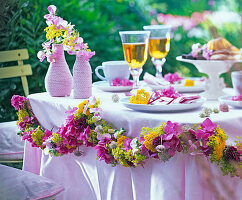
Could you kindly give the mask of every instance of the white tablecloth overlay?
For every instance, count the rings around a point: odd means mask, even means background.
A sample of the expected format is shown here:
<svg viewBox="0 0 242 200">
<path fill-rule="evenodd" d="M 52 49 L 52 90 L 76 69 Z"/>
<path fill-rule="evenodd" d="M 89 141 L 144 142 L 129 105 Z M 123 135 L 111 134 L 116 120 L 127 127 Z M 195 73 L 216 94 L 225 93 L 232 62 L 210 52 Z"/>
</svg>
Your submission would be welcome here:
<svg viewBox="0 0 242 200">
<path fill-rule="evenodd" d="M 60 157 L 52 157 L 48 155 L 41 154 L 41 150 L 36 148 L 32 148 L 30 144 L 26 143 L 24 166 L 24 170 L 30 171 L 52 179 L 60 183 L 65 186 L 65 192 L 63 192 L 61 199 L 83 199 L 114 200 L 133 199 L 138 200 L 157 199 L 172 200 L 176 199 L 197 200 L 203 200 L 216 199 L 213 192 L 209 191 L 212 187 L 210 181 L 206 182 L 204 178 L 207 174 L 202 172 L 201 166 L 195 163 L 195 157 L 178 153 L 166 163 L 156 160 L 150 159 L 143 167 L 130 168 L 126 168 L 122 166 L 112 167 L 108 165 L 103 161 L 96 160 L 96 152 L 92 148 L 80 147 L 85 152 L 84 156 L 78 157 L 70 154 Z M 113 94 L 93 89 L 93 95 L 100 99 L 102 103 L 101 106 L 103 110 L 102 114 L 102 118 L 112 123 L 117 129 L 121 128 L 125 128 L 128 132 L 127 136 L 138 136 L 143 126 L 154 127 L 158 126 L 164 121 L 171 121 L 190 125 L 202 123 L 204 119 L 199 117 L 202 108 L 190 111 L 183 112 L 161 113 L 150 113 L 136 112 L 125 107 L 120 103 L 113 103 L 111 98 Z M 44 128 L 56 130 L 60 125 L 64 123 L 66 116 L 65 111 L 77 105 L 83 100 L 70 97 L 51 97 L 46 93 L 37 93 L 29 96 L 30 102 L 34 112 L 40 123 Z M 224 131 L 228 134 L 230 140 L 234 140 L 236 136 L 242 136 L 242 110 L 237 109 L 230 107 L 230 111 L 226 113 L 211 114 L 210 119 L 215 123 L 219 124 Z M 221 195 L 227 195 L 226 190 L 221 185 L 222 182 L 226 183 L 226 187 L 231 189 L 230 195 L 234 195 L 233 199 L 240 199 L 242 195 L 242 182 L 238 177 L 222 176 L 218 167 L 211 164 L 213 170 L 217 177 L 215 183 L 218 188 Z M 203 107 L 218 108 L 219 104 L 217 101 L 207 101 Z M 232 94 L 232 90 L 226 89 L 226 92 Z M 124 93 L 119 93 L 119 97 L 124 97 Z"/>
</svg>

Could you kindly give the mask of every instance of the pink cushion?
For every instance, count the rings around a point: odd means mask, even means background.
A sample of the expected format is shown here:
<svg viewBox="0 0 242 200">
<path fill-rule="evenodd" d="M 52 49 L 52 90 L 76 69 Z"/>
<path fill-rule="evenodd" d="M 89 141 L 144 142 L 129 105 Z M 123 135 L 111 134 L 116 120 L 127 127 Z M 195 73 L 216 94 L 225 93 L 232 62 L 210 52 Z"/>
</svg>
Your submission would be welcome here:
<svg viewBox="0 0 242 200">
<path fill-rule="evenodd" d="M 32 173 L 20 170 L 2 165 L 0 165 L 0 199 L 35 199 L 52 199 L 58 195 L 58 194 L 64 190 L 63 186 L 60 185 L 49 179 L 45 177 L 39 176 Z"/>
<path fill-rule="evenodd" d="M 20 137 L 16 134 L 20 131 L 19 130 L 16 124 L 16 121 L 10 121 L 12 122 L 8 122 L 0 123 L 0 160 L 16 160 L 23 159 L 24 145 L 24 141 L 22 141 Z"/>
</svg>

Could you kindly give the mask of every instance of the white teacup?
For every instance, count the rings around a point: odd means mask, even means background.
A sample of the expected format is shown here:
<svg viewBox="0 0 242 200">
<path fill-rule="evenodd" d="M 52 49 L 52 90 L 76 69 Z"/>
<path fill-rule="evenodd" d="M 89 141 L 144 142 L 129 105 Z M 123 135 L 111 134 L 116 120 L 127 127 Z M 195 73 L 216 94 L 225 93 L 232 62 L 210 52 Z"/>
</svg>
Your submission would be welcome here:
<svg viewBox="0 0 242 200">
<path fill-rule="evenodd" d="M 95 72 L 96 75 L 102 80 L 110 82 L 116 78 L 123 79 L 129 79 L 130 74 L 129 70 L 129 66 L 126 61 L 106 61 L 108 62 L 103 62 L 101 66 L 96 67 Z M 100 75 L 98 71 L 100 71 L 98 70 L 102 69 L 104 73 L 105 78 L 101 75 Z"/>
<path fill-rule="evenodd" d="M 242 94 L 242 71 L 235 71 L 231 73 L 231 77 L 234 90 L 235 90 L 235 94 L 238 95 Z"/>
</svg>

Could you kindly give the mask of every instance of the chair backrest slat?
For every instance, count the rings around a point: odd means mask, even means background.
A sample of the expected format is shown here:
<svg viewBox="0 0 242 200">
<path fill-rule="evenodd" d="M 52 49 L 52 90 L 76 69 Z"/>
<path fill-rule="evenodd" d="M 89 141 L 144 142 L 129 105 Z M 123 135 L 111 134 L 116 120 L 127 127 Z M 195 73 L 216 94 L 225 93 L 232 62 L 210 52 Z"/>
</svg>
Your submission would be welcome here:
<svg viewBox="0 0 242 200">
<path fill-rule="evenodd" d="M 18 49 L 20 50 L 16 50 L 6 51 L 0 52 L 0 62 L 8 62 L 21 60 L 25 60 L 29 59 L 28 50 L 26 49 Z"/>
<path fill-rule="evenodd" d="M 16 50 L 4 51 L 0 52 L 0 63 L 6 62 L 17 61 L 18 66 L 1 67 L 0 70 L 0 79 L 7 78 L 17 77 L 21 77 L 21 80 L 25 95 L 26 96 L 30 95 L 29 94 L 29 91 L 27 79 L 26 75 L 32 75 L 32 70 L 30 64 L 24 65 L 23 60 L 25 60 L 29 59 L 28 50 L 26 49 L 18 49 L 20 50 Z"/>
<path fill-rule="evenodd" d="M 32 75 L 32 69 L 30 65 L 28 64 L 26 65 L 16 66 L 0 68 L 0 79 L 16 77 L 21 76 Z"/>
</svg>

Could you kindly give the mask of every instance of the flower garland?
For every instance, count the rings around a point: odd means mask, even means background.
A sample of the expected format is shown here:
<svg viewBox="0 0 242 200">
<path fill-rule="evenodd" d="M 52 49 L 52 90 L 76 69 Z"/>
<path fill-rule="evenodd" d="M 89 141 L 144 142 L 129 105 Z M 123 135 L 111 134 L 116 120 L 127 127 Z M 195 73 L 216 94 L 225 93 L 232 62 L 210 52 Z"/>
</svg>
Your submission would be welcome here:
<svg viewBox="0 0 242 200">
<path fill-rule="evenodd" d="M 203 155 L 210 158 L 211 162 L 216 162 L 220 167 L 224 175 L 228 174 L 242 178 L 242 141 L 240 141 L 238 136 L 234 146 L 226 145 L 226 141 L 228 137 L 224 131 L 218 125 L 214 123 L 207 117 L 200 126 L 194 125 L 193 127 L 181 126 L 180 124 L 169 121 L 166 123 L 163 122 L 160 126 L 155 128 L 143 127 L 139 137 L 127 137 L 124 129 L 117 130 L 113 128 L 113 125 L 102 119 L 100 115 L 102 110 L 99 106 L 101 102 L 94 97 L 85 100 L 71 110 L 66 111 L 68 115 L 64 124 L 60 126 L 56 132 L 53 132 L 40 126 L 39 122 L 33 113 L 27 98 L 15 95 L 11 99 L 12 106 L 17 110 L 18 119 L 17 124 L 20 130 L 19 134 L 23 140 L 27 140 L 31 143 L 33 147 L 38 147 L 54 156 L 59 156 L 76 151 L 78 147 L 83 145 L 92 147 L 96 150 L 99 160 L 103 160 L 108 164 L 115 166 L 119 163 L 125 167 L 134 167 L 139 165 L 143 166 L 146 160 L 150 158 L 158 159 L 165 162 L 175 155 L 176 152 L 188 153 L 192 155 Z"/>
</svg>

